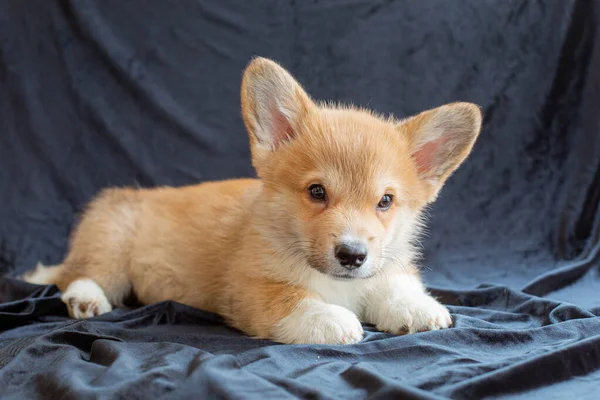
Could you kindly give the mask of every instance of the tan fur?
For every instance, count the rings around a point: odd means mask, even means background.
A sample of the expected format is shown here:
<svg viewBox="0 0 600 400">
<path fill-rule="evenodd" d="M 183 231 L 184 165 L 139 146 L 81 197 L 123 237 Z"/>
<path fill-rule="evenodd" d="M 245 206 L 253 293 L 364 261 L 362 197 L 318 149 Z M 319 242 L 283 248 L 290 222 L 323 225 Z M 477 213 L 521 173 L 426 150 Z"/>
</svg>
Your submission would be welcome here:
<svg viewBox="0 0 600 400">
<path fill-rule="evenodd" d="M 372 273 L 355 278 L 363 281 L 361 299 L 377 292 L 376 277 L 418 275 L 413 261 L 417 255 L 413 243 L 419 232 L 421 209 L 434 199 L 446 179 L 468 155 L 479 132 L 481 117 L 477 107 L 467 103 L 457 103 L 426 112 L 405 121 L 385 119 L 365 110 L 314 103 L 295 80 L 274 62 L 258 58 L 249 65 L 243 77 L 241 96 L 243 117 L 249 134 L 253 163 L 261 180 L 248 179 L 206 183 L 181 188 L 131 189 L 105 189 L 89 206 L 73 235 L 69 252 L 61 267 L 47 276 L 46 283 L 56 283 L 64 293 L 75 280 L 89 278 L 99 285 L 112 305 L 119 305 L 132 290 L 143 304 L 172 300 L 223 315 L 230 324 L 255 337 L 278 338 L 278 325 L 309 299 L 327 303 L 330 290 L 348 291 L 352 287 L 328 278 L 335 263 L 332 250 L 341 234 L 350 234 L 368 243 Z M 329 195 L 327 203 L 317 203 L 308 196 L 307 189 L 313 183 L 323 184 Z M 394 194 L 395 202 L 387 212 L 375 207 L 383 194 Z M 354 311 L 363 320 L 373 313 L 360 311 L 370 304 L 359 304 Z M 26 278 L 39 283 L 42 273 L 38 271 Z M 339 296 L 347 299 L 350 308 L 354 301 L 351 293 Z"/>
</svg>

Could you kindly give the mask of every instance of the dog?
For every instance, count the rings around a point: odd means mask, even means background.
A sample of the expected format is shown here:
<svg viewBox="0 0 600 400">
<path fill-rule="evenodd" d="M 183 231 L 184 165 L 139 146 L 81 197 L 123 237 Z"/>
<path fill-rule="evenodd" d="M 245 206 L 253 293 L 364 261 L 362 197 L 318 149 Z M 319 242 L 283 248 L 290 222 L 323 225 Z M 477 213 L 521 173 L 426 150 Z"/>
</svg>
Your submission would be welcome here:
<svg viewBox="0 0 600 400">
<path fill-rule="evenodd" d="M 371 111 L 350 106 L 316 103 L 285 69 L 270 59 L 254 58 L 244 72 L 241 87 L 242 116 L 249 135 L 252 162 L 258 178 L 219 181 L 178 188 L 164 187 L 149 189 L 113 188 L 102 191 L 88 206 L 71 237 L 68 254 L 60 266 L 39 266 L 23 279 L 36 284 L 56 284 L 72 318 L 85 319 L 109 312 L 133 292 L 142 305 L 170 300 L 222 315 L 227 323 L 250 336 L 290 344 L 356 344 L 365 337 L 361 322 L 373 324 L 379 331 L 402 334 L 447 328 L 453 324 L 448 310 L 427 292 L 419 276 L 417 243 L 423 224 L 423 210 L 435 200 L 445 181 L 468 156 L 480 132 L 482 119 L 479 107 L 470 103 L 450 103 L 403 120 L 378 115 Z"/>
</svg>

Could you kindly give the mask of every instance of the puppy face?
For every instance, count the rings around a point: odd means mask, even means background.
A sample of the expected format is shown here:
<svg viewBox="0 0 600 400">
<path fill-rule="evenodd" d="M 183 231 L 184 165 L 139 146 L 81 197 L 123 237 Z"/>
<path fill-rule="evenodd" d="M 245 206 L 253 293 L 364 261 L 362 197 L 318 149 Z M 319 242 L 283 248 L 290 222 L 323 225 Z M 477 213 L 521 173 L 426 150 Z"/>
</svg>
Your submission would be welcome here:
<svg viewBox="0 0 600 400">
<path fill-rule="evenodd" d="M 388 263 L 409 264 L 415 255 L 412 244 L 418 233 L 420 211 L 425 205 L 434 200 L 444 181 L 469 153 L 480 129 L 481 118 L 477 106 L 461 102 L 425 112 L 405 121 L 385 119 L 363 110 L 315 104 L 293 78 L 277 64 L 265 59 L 255 59 L 246 70 L 242 86 L 242 110 L 250 138 L 254 165 L 264 184 L 264 232 L 274 244 L 275 250 L 291 262 L 293 268 L 305 265 L 338 279 L 368 278 L 374 275 Z"/>
<path fill-rule="evenodd" d="M 296 138 L 283 145 L 269 157 L 267 168 L 261 169 L 269 209 L 278 232 L 297 241 L 293 248 L 302 252 L 311 267 L 341 279 L 370 276 L 377 272 L 383 260 L 395 258 L 398 252 L 409 252 L 410 240 L 393 245 L 397 230 L 413 230 L 422 203 L 423 191 L 406 150 L 406 145 L 397 139 L 398 133 L 393 125 L 382 121 L 365 112 L 316 107 L 296 132 Z"/>
</svg>

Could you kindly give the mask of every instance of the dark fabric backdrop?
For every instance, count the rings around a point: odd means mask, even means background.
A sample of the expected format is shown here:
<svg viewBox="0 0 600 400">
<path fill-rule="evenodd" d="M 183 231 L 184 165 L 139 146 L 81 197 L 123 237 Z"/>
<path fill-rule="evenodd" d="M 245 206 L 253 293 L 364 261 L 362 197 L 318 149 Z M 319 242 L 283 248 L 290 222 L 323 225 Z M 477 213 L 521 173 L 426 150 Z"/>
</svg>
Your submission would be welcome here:
<svg viewBox="0 0 600 400">
<path fill-rule="evenodd" d="M 597 398 L 600 385 L 600 212 L 600 3 L 596 1 L 289 0 L 225 1 L 0 1 L 0 275 L 0 340 L 0 398 L 195 398 L 199 397 L 252 398 L 359 398 L 367 396 L 428 399 L 502 397 Z M 403 117 L 454 100 L 480 103 L 486 116 L 483 131 L 472 155 L 448 183 L 431 212 L 429 235 L 425 243 L 426 281 L 450 308 L 457 325 L 449 330 L 393 338 L 368 327 L 365 342 L 350 347 L 288 346 L 248 339 L 223 325 L 218 317 L 171 302 L 135 309 L 120 309 L 91 321 L 70 321 L 54 287 L 31 286 L 10 278 L 36 264 L 60 262 L 77 213 L 102 187 L 118 185 L 180 185 L 215 179 L 251 176 L 247 140 L 239 112 L 240 73 L 253 55 L 269 56 L 290 69 L 315 98 L 345 101 Z"/>
</svg>

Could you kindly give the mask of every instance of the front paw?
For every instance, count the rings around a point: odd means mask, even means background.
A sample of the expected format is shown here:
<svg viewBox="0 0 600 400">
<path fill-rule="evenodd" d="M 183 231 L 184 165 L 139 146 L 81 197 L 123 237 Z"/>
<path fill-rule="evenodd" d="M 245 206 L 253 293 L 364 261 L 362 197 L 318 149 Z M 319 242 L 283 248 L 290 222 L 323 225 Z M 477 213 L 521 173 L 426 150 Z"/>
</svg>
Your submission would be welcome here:
<svg viewBox="0 0 600 400">
<path fill-rule="evenodd" d="M 427 294 L 410 296 L 393 299 L 379 309 L 377 315 L 376 327 L 379 330 L 396 334 L 411 333 L 448 328 L 453 324 L 448 309 Z"/>
<path fill-rule="evenodd" d="M 304 304 L 279 323 L 275 331 L 275 340 L 283 343 L 294 344 L 352 344 L 360 342 L 363 338 L 364 332 L 361 324 L 356 315 L 346 308 L 316 300 L 306 300 Z"/>
</svg>

